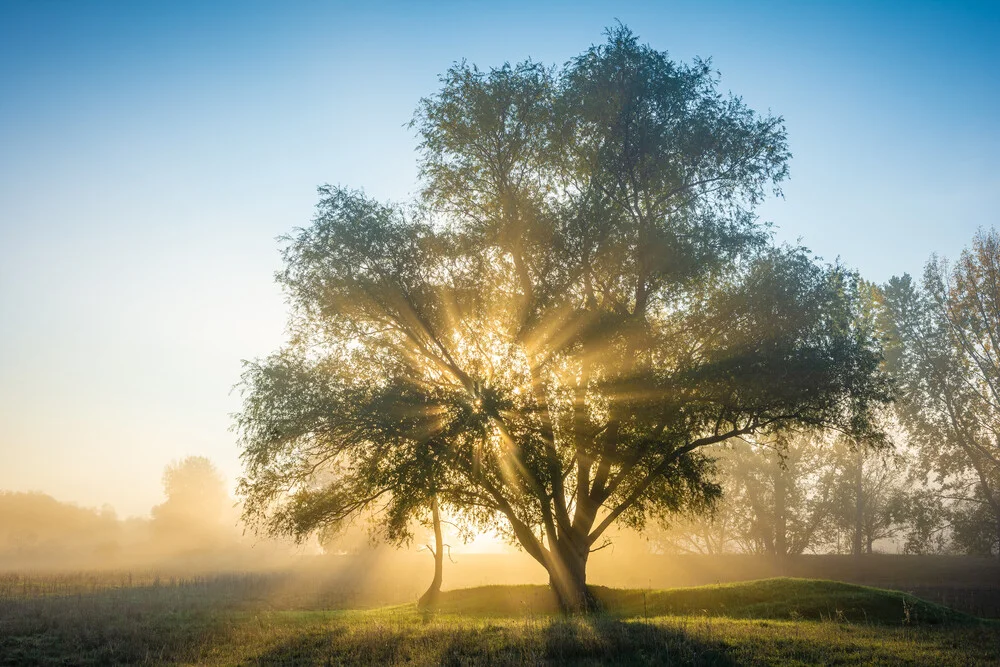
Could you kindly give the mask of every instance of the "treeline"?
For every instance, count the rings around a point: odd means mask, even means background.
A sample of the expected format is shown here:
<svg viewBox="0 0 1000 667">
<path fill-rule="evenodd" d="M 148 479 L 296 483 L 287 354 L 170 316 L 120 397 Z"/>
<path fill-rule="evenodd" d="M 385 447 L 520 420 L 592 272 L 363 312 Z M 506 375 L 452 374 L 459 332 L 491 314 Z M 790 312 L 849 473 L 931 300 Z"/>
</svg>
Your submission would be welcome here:
<svg viewBox="0 0 1000 667">
<path fill-rule="evenodd" d="M 38 492 L 0 492 L 0 569 L 101 568 L 148 566 L 204 566 L 237 564 L 253 558 L 256 563 L 276 553 L 274 545 L 243 534 L 239 514 L 221 476 L 211 462 L 203 457 L 190 457 L 166 467 L 163 478 L 166 501 L 152 508 L 149 518 L 119 518 L 111 506 L 93 509 L 59 501 L 49 495 Z"/>
<path fill-rule="evenodd" d="M 681 517 L 652 537 L 661 549 L 702 553 L 745 553 L 781 556 L 809 553 L 872 553 L 876 551 L 1000 555 L 1000 235 L 992 230 L 979 233 L 954 264 L 932 257 L 919 281 L 905 274 L 882 285 L 865 284 L 863 327 L 881 338 L 887 368 L 896 386 L 896 403 L 884 417 L 896 447 L 880 450 L 829 434 L 783 433 L 764 441 L 744 442 L 716 450 L 716 479 L 724 492 L 712 515 Z"/>
<path fill-rule="evenodd" d="M 839 438 L 799 434 L 782 441 L 756 444 L 742 443 L 717 452 L 717 478 L 724 491 L 712 514 L 681 516 L 665 529 L 654 529 L 650 536 L 655 549 L 671 552 L 711 554 L 739 553 L 776 556 L 793 556 L 810 553 L 865 554 L 881 552 L 915 554 L 948 553 L 990 555 L 992 526 L 989 516 L 982 517 L 982 504 L 948 497 L 940 487 L 927 482 L 917 452 L 911 450 L 871 451 Z"/>
</svg>

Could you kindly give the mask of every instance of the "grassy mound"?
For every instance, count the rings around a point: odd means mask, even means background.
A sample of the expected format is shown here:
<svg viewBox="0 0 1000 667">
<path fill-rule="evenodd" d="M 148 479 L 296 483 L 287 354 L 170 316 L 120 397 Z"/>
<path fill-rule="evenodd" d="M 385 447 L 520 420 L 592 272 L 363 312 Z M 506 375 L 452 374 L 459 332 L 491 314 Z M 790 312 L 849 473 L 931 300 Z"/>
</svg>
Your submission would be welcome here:
<svg viewBox="0 0 1000 667">
<path fill-rule="evenodd" d="M 975 618 L 901 592 L 824 580 L 784 578 L 774 578 L 747 582 L 652 591 L 591 587 L 607 614 L 623 617 L 704 616 L 750 619 L 803 620 L 836 620 L 884 625 L 953 623 L 971 621 Z M 489 586 L 443 592 L 440 604 L 440 612 L 468 615 L 515 616 L 556 613 L 558 608 L 555 598 L 546 586 Z"/>
</svg>

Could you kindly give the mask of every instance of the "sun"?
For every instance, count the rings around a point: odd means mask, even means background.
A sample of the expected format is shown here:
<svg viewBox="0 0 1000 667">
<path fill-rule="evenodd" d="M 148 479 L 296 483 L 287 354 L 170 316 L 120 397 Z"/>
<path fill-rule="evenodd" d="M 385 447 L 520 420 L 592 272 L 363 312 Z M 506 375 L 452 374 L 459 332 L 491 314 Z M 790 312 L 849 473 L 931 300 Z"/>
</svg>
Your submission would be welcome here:
<svg viewBox="0 0 1000 667">
<path fill-rule="evenodd" d="M 442 521 L 442 530 L 444 543 L 450 546 L 452 554 L 496 554 L 509 553 L 514 549 L 493 532 L 487 531 L 475 533 L 471 539 L 463 540 L 456 529 L 446 521 Z M 422 544 L 433 544 L 433 533 L 428 529 L 423 536 Z"/>
</svg>

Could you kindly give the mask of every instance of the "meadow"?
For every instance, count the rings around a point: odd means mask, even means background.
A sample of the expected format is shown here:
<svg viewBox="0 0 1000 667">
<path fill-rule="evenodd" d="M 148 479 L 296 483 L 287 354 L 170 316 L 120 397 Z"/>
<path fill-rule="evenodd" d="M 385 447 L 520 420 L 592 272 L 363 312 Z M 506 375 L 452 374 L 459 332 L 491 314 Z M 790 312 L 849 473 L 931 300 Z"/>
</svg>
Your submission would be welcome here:
<svg viewBox="0 0 1000 667">
<path fill-rule="evenodd" d="M 215 665 L 438 664 L 859 664 L 987 665 L 1000 663 L 1000 621 L 981 619 L 901 592 L 824 580 L 783 578 L 662 590 L 594 587 L 603 611 L 592 615 L 567 617 L 558 613 L 548 588 L 539 585 L 487 586 L 446 591 L 436 613 L 419 612 L 413 603 L 380 605 L 377 595 L 361 595 L 343 579 L 312 579 L 301 572 L 235 573 L 187 576 L 150 572 L 9 573 L 0 577 L 0 665 L 200 664 Z"/>
</svg>

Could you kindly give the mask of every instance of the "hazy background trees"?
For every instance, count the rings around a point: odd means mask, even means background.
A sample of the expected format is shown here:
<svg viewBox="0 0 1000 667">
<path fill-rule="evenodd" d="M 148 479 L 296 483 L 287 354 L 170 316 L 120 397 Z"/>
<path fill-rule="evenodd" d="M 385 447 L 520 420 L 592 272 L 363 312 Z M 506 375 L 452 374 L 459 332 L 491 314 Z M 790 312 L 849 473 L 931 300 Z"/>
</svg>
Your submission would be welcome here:
<svg viewBox="0 0 1000 667">
<path fill-rule="evenodd" d="M 660 535 L 659 542 L 670 549 L 714 552 L 778 553 L 775 526 L 796 526 L 795 517 L 814 511 L 819 524 L 807 549 L 819 553 L 871 553 L 875 551 L 1000 555 L 1000 290 L 1000 236 L 992 229 L 980 231 L 953 265 L 940 257 L 931 257 L 919 282 L 906 275 L 892 278 L 883 286 L 867 285 L 867 316 L 882 338 L 886 368 L 900 391 L 889 419 L 895 447 L 891 452 L 870 452 L 846 439 L 802 441 L 786 448 L 783 466 L 772 466 L 768 456 L 745 461 L 746 446 L 717 452 L 719 476 L 724 498 L 713 517 L 685 518 Z M 810 490 L 805 498 L 795 494 L 800 483 Z M 791 507 L 782 506 L 781 498 L 791 500 Z M 799 468 L 802 460 L 816 463 Z"/>
<path fill-rule="evenodd" d="M 829 448 L 825 449 L 815 444 L 818 436 L 808 433 L 783 433 L 779 437 L 761 442 L 740 441 L 710 453 L 716 458 L 716 478 L 722 489 L 722 496 L 711 514 L 684 517 L 661 537 L 668 548 L 699 553 L 741 553 L 782 557 L 810 552 L 821 547 L 828 538 L 829 518 L 831 514 Z"/>
<path fill-rule="evenodd" d="M 287 546 L 245 535 L 236 502 L 228 491 L 226 482 L 208 459 L 197 455 L 166 465 L 163 476 L 164 502 L 151 508 L 149 517 L 119 518 L 110 506 L 97 509 L 80 507 L 37 492 L 24 493 L 0 492 L 0 568 L 73 568 L 172 567 L 265 566 L 293 553 Z"/>
<path fill-rule="evenodd" d="M 135 527 L 119 520 L 112 508 L 91 509 L 60 502 L 47 494 L 39 493 L 0 492 L 0 564 L 44 567 L 63 562 L 77 562 L 84 566 L 98 563 L 102 560 L 113 560 L 119 557 L 126 535 Z"/>
<path fill-rule="evenodd" d="M 711 514 L 682 516 L 650 532 L 654 551 L 712 554 L 739 553 L 780 558 L 804 554 L 939 553 L 974 553 L 946 522 L 954 516 L 952 507 L 930 486 L 917 481 L 923 468 L 917 451 L 908 448 L 901 436 L 898 450 L 870 451 L 834 434 L 801 433 L 765 443 L 742 443 L 712 452 L 716 459 L 716 477 L 723 495 Z"/>
<path fill-rule="evenodd" d="M 234 548 L 238 543 L 240 535 L 239 512 L 226 487 L 225 481 L 211 462 L 206 457 L 192 456 L 167 466 L 162 477 L 166 501 L 152 508 L 150 527 L 152 540 L 163 553 L 179 556 L 195 556 Z"/>
<path fill-rule="evenodd" d="M 891 280 L 883 291 L 888 332 L 892 341 L 887 360 L 902 390 L 897 413 L 909 439 L 919 450 L 922 476 L 948 505 L 947 520 L 957 546 L 977 553 L 1000 553 L 1000 381 L 1000 240 L 995 230 L 978 233 L 954 265 L 934 256 L 927 265 L 921 286 L 907 275 Z"/>
</svg>

